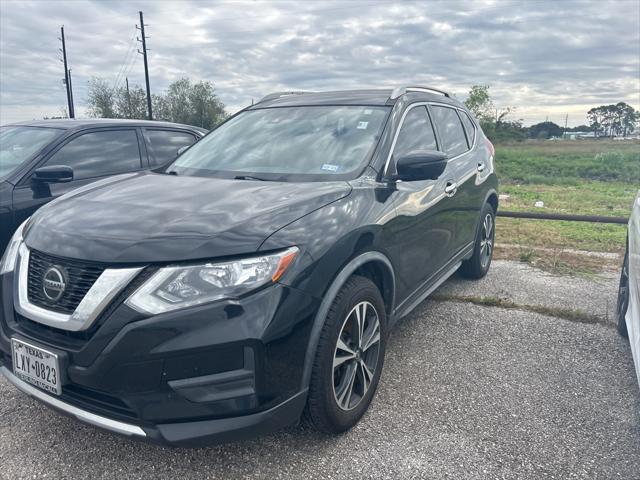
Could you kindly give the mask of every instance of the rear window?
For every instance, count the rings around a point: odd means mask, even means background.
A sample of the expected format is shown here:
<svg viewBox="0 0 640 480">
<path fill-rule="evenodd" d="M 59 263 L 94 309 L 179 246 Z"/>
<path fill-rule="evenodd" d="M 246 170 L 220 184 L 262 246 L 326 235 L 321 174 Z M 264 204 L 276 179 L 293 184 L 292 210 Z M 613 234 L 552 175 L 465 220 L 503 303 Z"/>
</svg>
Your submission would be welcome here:
<svg viewBox="0 0 640 480">
<path fill-rule="evenodd" d="M 467 137 L 469 148 L 473 145 L 476 132 L 476 128 L 474 124 L 467 113 L 463 112 L 458 112 L 461 118 L 464 126 Z"/>
<path fill-rule="evenodd" d="M 430 107 L 433 114 L 433 117 L 442 140 L 442 145 L 441 149 L 452 157 L 459 155 L 468 150 L 466 135 L 460 119 L 455 109 L 436 105 Z"/>
<path fill-rule="evenodd" d="M 163 165 L 174 159 L 178 156 L 178 151 L 183 147 L 192 145 L 197 140 L 191 133 L 168 130 L 150 129 L 145 129 L 145 135 L 150 155 L 149 159 L 151 166 L 158 166 Z"/>
</svg>

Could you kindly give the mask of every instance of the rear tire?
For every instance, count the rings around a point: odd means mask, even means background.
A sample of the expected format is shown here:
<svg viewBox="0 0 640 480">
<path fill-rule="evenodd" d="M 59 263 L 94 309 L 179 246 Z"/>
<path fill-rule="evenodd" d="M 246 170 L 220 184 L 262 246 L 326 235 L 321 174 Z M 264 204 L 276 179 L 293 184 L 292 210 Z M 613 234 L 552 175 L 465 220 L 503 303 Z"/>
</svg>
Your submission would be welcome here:
<svg viewBox="0 0 640 480">
<path fill-rule="evenodd" d="M 341 289 L 334 300 L 328 313 L 320 337 L 313 364 L 305 416 L 309 424 L 319 431 L 336 434 L 347 430 L 356 424 L 367 410 L 375 394 L 383 366 L 386 340 L 386 317 L 383 299 L 376 285 L 369 279 L 359 276 L 352 276 Z"/>
<path fill-rule="evenodd" d="M 459 271 L 464 277 L 472 279 L 479 279 L 484 277 L 487 273 L 491 264 L 495 241 L 495 212 L 491 204 L 485 203 L 482 209 L 480 219 L 480 224 L 478 227 L 474 247 L 473 254 L 470 259 L 463 261 Z"/>
<path fill-rule="evenodd" d="M 628 274 L 629 270 L 629 259 L 628 246 L 627 249 L 622 267 L 618 293 L 616 313 L 618 323 L 617 328 L 620 335 L 624 338 L 628 338 L 628 334 L 626 322 L 626 314 L 629 303 L 629 278 Z"/>
</svg>

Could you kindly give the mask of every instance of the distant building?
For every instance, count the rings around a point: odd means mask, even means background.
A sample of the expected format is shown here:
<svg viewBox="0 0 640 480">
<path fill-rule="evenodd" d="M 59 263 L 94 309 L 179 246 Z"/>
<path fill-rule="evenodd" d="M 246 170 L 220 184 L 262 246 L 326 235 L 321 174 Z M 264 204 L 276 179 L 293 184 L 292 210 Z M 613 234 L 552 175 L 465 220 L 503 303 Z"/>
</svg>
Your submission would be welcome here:
<svg viewBox="0 0 640 480">
<path fill-rule="evenodd" d="M 595 138 L 595 133 L 593 132 L 584 132 L 579 131 L 575 132 L 564 132 L 563 137 L 561 138 L 573 140 L 579 139 L 590 138 Z"/>
</svg>

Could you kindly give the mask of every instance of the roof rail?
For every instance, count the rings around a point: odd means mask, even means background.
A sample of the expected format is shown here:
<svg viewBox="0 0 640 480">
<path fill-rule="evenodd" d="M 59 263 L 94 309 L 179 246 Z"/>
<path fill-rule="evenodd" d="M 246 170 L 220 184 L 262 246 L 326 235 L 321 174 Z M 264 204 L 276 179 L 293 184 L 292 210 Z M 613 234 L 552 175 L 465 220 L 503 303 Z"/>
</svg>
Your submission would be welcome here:
<svg viewBox="0 0 640 480">
<path fill-rule="evenodd" d="M 267 95 L 260 99 L 257 103 L 259 103 L 267 101 L 276 99 L 281 97 L 295 95 L 302 95 L 307 94 L 313 92 L 303 91 L 283 91 L 281 92 L 277 92 L 271 93 Z"/>
<path fill-rule="evenodd" d="M 401 86 L 395 88 L 392 92 L 389 98 L 392 100 L 396 99 L 402 95 L 412 91 L 417 92 L 427 92 L 436 93 L 444 96 L 449 98 L 451 97 L 449 93 L 445 91 L 438 89 L 430 87 L 418 86 Z"/>
</svg>

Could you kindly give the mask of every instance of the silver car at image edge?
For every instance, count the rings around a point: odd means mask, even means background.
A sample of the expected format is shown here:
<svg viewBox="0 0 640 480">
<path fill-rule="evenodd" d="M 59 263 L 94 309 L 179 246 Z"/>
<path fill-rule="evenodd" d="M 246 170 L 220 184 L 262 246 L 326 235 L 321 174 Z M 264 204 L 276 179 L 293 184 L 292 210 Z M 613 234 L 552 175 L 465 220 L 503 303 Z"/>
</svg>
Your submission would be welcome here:
<svg viewBox="0 0 640 480">
<path fill-rule="evenodd" d="M 622 269 L 617 303 L 618 329 L 621 335 L 629 339 L 639 385 L 640 387 L 640 190 L 639 190 L 633 205 L 628 227 L 628 234 L 627 249 Z"/>
</svg>

